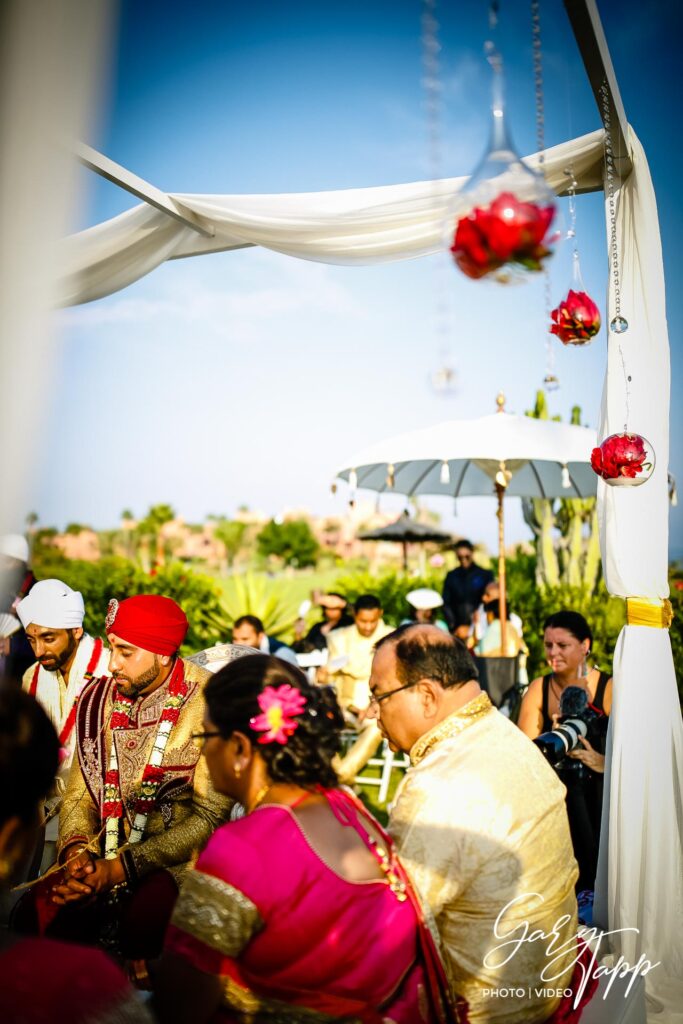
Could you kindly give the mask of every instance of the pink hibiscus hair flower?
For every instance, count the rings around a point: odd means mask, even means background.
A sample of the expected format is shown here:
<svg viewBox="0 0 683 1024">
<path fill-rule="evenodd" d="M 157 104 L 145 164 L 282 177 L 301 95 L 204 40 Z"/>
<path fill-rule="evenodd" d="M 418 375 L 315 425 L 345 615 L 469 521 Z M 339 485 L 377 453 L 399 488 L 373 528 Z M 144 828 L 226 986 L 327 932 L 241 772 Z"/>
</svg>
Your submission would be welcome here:
<svg viewBox="0 0 683 1024">
<path fill-rule="evenodd" d="M 284 745 L 300 724 L 292 717 L 301 714 L 306 705 L 306 698 L 300 691 L 288 684 L 277 687 L 266 686 L 258 696 L 258 703 L 262 713 L 251 718 L 249 723 L 252 729 L 264 735 L 258 737 L 258 742 L 262 744 L 276 742 Z"/>
</svg>

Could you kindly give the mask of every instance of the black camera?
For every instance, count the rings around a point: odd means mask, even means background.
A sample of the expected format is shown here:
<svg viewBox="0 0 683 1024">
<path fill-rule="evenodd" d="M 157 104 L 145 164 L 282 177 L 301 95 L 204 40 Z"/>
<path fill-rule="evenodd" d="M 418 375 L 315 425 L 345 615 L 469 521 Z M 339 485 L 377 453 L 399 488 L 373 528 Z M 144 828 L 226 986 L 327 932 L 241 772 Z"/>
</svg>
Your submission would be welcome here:
<svg viewBox="0 0 683 1024">
<path fill-rule="evenodd" d="M 557 767 L 567 754 L 581 746 L 580 737 L 588 737 L 589 732 L 593 736 L 601 714 L 589 705 L 588 693 L 579 686 L 569 686 L 563 691 L 560 702 L 560 719 L 556 728 L 540 735 L 533 741 L 539 748 L 547 760 L 553 767 Z"/>
</svg>

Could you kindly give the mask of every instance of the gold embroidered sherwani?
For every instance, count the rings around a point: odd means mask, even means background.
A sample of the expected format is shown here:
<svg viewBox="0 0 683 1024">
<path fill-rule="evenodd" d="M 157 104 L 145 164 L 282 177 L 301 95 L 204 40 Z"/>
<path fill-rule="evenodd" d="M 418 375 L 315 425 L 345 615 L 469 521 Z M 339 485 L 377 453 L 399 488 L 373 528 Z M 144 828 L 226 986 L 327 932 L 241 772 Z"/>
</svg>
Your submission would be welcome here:
<svg viewBox="0 0 683 1024">
<path fill-rule="evenodd" d="M 227 819 L 231 802 L 213 789 L 204 760 L 191 734 L 201 732 L 204 709 L 203 687 L 211 676 L 205 669 L 185 661 L 184 672 L 188 693 L 169 738 L 163 759 L 164 778 L 158 791 L 155 808 L 149 813 L 143 839 L 125 850 L 124 861 L 129 881 L 133 882 L 155 868 L 169 868 L 177 881 L 181 879 L 188 862 L 204 845 L 215 829 Z M 142 776 L 151 754 L 160 716 L 168 696 L 168 680 L 151 694 L 137 701 L 133 707 L 130 728 L 112 731 L 109 727 L 115 685 L 111 679 L 99 679 L 89 685 L 81 694 L 77 724 L 77 755 L 74 759 L 60 815 L 59 832 L 60 851 L 73 842 L 92 840 L 103 828 L 102 812 L 104 775 L 108 768 L 112 739 L 116 742 L 124 812 L 121 836 L 122 844 L 130 833 Z"/>
<path fill-rule="evenodd" d="M 535 990 L 568 988 L 572 969 L 553 982 L 539 977 L 560 946 L 568 942 L 568 958 L 547 974 L 554 975 L 574 960 L 577 911 L 574 889 L 577 873 L 567 819 L 564 788 L 534 744 L 490 704 L 487 694 L 481 694 L 419 739 L 410 752 L 411 765 L 397 793 L 389 824 L 403 863 L 434 918 L 452 991 L 468 1000 L 471 1023 L 534 1024 L 547 1020 L 561 999 L 557 995 L 535 994 Z M 555 953 L 545 956 L 550 939 L 509 945 L 496 954 L 495 947 L 522 937 L 526 920 L 529 934 L 539 929 L 548 934 L 559 920 Z M 516 995 L 500 991 L 512 989 L 524 990 Z M 493 930 L 502 911 L 497 937 Z"/>
</svg>

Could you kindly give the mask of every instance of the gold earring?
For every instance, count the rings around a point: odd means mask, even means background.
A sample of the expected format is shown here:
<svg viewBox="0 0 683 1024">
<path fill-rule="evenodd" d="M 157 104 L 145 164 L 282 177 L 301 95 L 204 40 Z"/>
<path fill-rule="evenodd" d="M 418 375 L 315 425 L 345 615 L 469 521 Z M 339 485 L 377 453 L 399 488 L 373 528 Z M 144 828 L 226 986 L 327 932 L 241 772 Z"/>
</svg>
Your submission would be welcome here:
<svg viewBox="0 0 683 1024">
<path fill-rule="evenodd" d="M 234 774 L 236 778 L 240 778 L 241 776 L 242 768 L 240 764 L 241 763 L 236 763 L 234 769 Z"/>
<path fill-rule="evenodd" d="M 0 858 L 0 880 L 4 881 L 10 876 L 12 868 L 9 859 L 5 858 Z"/>
</svg>

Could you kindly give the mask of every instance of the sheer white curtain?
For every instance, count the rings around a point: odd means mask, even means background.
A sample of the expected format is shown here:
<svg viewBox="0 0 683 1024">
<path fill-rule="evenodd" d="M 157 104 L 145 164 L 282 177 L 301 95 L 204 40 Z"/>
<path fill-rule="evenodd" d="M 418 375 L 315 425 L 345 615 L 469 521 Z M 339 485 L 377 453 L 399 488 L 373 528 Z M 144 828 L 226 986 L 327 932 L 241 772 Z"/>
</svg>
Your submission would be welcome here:
<svg viewBox="0 0 683 1024">
<path fill-rule="evenodd" d="M 633 966 L 641 955 L 661 965 L 645 978 L 650 1021 L 683 1021 L 683 730 L 668 630 L 627 624 L 620 635 L 614 659 L 614 698 L 608 742 L 611 766 L 605 780 L 605 801 L 595 914 L 600 924 L 612 930 L 639 928 L 614 935 L 611 945 Z M 621 336 L 610 335 L 598 439 L 622 430 L 626 419 L 626 387 L 630 390 L 628 426 L 651 441 L 657 458 L 654 475 L 639 488 L 613 488 L 599 481 L 598 505 L 603 566 L 608 590 L 619 597 L 644 597 L 655 602 L 668 597 L 668 541 L 669 353 L 662 254 L 655 196 L 645 154 L 634 132 L 630 132 L 633 171 L 620 188 L 617 218 L 617 241 L 621 265 L 621 314 L 628 320 L 629 330 Z M 608 320 L 614 315 L 614 291 L 610 291 Z"/>
<path fill-rule="evenodd" d="M 46 402 L 52 398 L 51 378 L 58 353 L 53 310 L 58 300 L 57 269 L 60 265 L 59 245 L 72 222 L 78 166 L 71 154 L 73 140 L 90 133 L 90 119 L 106 57 L 115 5 L 104 0 L 9 0 L 0 6 L 0 332 L 0 434 L 3 443 L 2 480 L 0 487 L 0 532 L 20 530 L 30 469 L 41 438 L 41 424 Z"/>
</svg>

